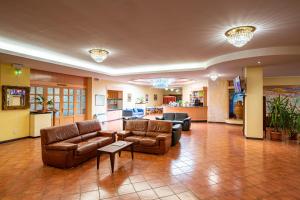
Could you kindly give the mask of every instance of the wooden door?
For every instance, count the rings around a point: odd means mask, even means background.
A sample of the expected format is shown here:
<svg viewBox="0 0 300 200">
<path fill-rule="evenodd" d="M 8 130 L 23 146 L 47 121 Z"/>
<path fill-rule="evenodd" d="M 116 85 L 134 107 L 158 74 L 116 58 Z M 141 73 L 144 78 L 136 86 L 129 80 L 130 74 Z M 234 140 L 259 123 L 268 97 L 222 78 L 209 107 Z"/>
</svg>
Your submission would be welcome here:
<svg viewBox="0 0 300 200">
<path fill-rule="evenodd" d="M 74 89 L 72 88 L 61 88 L 61 93 L 63 94 L 59 97 L 61 97 L 61 103 L 59 119 L 59 124 L 62 125 L 73 123 L 74 123 Z"/>
<path fill-rule="evenodd" d="M 31 111 L 36 111 L 42 109 L 40 105 L 36 102 L 36 96 L 42 96 L 48 100 L 48 101 L 53 100 L 53 105 L 49 105 L 48 108 L 49 110 L 53 110 L 53 107 L 56 111 L 53 120 L 53 125 L 57 126 L 62 125 L 73 123 L 77 121 L 81 121 L 86 119 L 86 93 L 85 88 L 68 87 L 48 86 L 31 86 L 30 99 L 30 107 Z"/>
</svg>

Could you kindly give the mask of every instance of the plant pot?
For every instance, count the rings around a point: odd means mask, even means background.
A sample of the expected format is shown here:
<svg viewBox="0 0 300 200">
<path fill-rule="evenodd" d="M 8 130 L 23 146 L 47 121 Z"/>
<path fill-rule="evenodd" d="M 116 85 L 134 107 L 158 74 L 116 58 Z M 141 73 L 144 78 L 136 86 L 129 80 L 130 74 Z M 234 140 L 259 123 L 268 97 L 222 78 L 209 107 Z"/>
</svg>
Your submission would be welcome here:
<svg viewBox="0 0 300 200">
<path fill-rule="evenodd" d="M 239 101 L 235 104 L 234 108 L 234 112 L 236 116 L 237 119 L 243 119 L 243 106 L 241 101 Z"/>
<path fill-rule="evenodd" d="M 297 140 L 297 134 L 293 134 L 293 135 L 288 137 L 288 139 L 293 140 Z"/>
<path fill-rule="evenodd" d="M 266 138 L 269 139 L 270 139 L 270 135 L 271 133 L 274 129 L 270 127 L 266 127 Z"/>
<path fill-rule="evenodd" d="M 282 133 L 280 132 L 274 131 L 274 130 L 270 132 L 270 139 L 276 141 L 282 141 Z"/>
</svg>

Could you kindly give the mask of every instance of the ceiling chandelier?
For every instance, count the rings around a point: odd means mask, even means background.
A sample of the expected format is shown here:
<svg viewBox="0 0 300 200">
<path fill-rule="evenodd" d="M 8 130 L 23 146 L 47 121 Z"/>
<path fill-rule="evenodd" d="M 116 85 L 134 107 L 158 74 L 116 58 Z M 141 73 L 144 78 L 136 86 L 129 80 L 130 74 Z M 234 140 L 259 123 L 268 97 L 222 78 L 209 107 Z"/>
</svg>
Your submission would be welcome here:
<svg viewBox="0 0 300 200">
<path fill-rule="evenodd" d="M 108 56 L 109 52 L 107 50 L 95 48 L 96 49 L 93 49 L 89 50 L 89 53 L 92 59 L 93 59 L 98 63 L 103 62 Z"/>
<path fill-rule="evenodd" d="M 225 36 L 227 37 L 227 41 L 233 45 L 237 47 L 241 47 L 243 46 L 252 39 L 253 36 L 256 29 L 254 26 L 241 26 L 233 28 L 225 32 Z"/>
<path fill-rule="evenodd" d="M 170 78 L 161 78 L 157 79 L 153 79 L 151 80 L 152 84 L 153 87 L 162 89 L 163 88 L 168 88 L 169 85 L 174 82 L 174 79 Z"/>
</svg>

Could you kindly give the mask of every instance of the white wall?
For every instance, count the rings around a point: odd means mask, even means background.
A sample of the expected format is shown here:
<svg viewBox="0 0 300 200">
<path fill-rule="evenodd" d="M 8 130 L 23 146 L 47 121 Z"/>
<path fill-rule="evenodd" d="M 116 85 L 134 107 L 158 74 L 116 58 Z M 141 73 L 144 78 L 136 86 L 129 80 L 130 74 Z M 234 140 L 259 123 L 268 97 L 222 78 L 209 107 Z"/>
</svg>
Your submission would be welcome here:
<svg viewBox="0 0 300 200">
<path fill-rule="evenodd" d="M 208 80 L 208 103 L 207 101 L 208 108 L 208 121 L 213 122 L 225 122 L 225 119 L 227 119 L 229 115 L 229 98 L 228 85 L 228 81 L 226 80 L 218 79 L 215 81 Z"/>
<path fill-rule="evenodd" d="M 184 101 L 188 101 L 189 103 L 190 99 L 190 93 L 191 95 L 193 91 L 198 91 L 203 89 L 203 87 L 207 87 L 208 85 L 208 84 L 207 80 L 201 80 L 197 81 L 191 84 L 184 85 L 182 88 L 182 98 Z"/>
<path fill-rule="evenodd" d="M 105 95 L 105 100 L 107 97 L 107 90 L 116 90 L 123 91 L 123 108 L 131 108 L 135 107 L 135 103 L 137 98 L 144 97 L 144 99 L 146 94 L 150 95 L 149 96 L 149 102 L 145 105 L 148 106 L 158 106 L 162 105 L 163 101 L 163 90 L 161 89 L 156 89 L 149 86 L 141 86 L 130 84 L 105 80 L 93 80 L 92 105 L 92 114 L 105 113 L 107 108 L 106 102 L 104 106 L 95 106 L 95 95 L 97 94 L 101 95 Z M 131 102 L 127 102 L 128 93 L 131 93 Z M 154 102 L 154 94 L 157 94 L 158 99 Z"/>
</svg>

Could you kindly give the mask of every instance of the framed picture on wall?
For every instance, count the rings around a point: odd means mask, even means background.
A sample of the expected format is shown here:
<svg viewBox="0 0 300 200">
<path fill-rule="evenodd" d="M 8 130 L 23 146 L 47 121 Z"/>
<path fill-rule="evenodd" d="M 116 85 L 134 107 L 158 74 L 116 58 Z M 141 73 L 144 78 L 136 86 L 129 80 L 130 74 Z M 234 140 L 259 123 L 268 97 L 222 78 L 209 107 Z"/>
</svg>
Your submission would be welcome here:
<svg viewBox="0 0 300 200">
<path fill-rule="evenodd" d="M 145 101 L 146 103 L 149 102 L 149 95 L 147 93 L 145 96 Z"/>
<path fill-rule="evenodd" d="M 30 87 L 10 86 L 4 86 L 6 85 L 2 86 L 2 109 L 5 110 L 28 109 L 30 107 L 29 100 Z"/>
<path fill-rule="evenodd" d="M 154 101 L 157 101 L 158 97 L 157 98 L 157 94 L 154 94 Z"/>
<path fill-rule="evenodd" d="M 105 95 L 100 95 L 96 94 L 95 97 L 95 106 L 104 106 L 105 104 Z"/>
<path fill-rule="evenodd" d="M 132 100 L 132 95 L 133 94 L 129 93 L 127 95 L 127 102 L 131 102 Z"/>
</svg>

